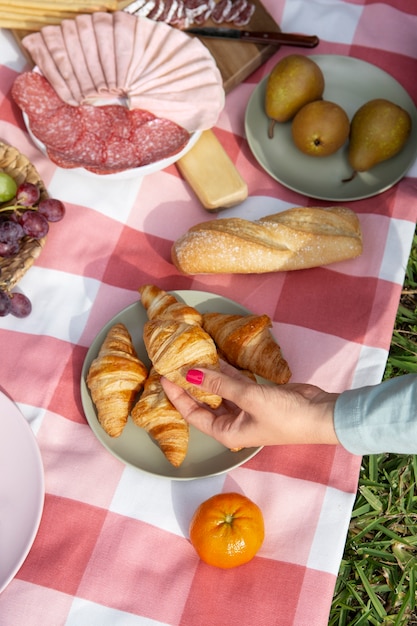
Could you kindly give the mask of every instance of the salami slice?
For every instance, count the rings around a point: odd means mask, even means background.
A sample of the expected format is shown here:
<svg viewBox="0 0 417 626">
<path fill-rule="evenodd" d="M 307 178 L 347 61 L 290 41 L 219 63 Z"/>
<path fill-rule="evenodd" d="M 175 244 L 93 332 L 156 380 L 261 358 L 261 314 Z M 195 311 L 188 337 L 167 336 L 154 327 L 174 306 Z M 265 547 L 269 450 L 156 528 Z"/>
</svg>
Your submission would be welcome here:
<svg viewBox="0 0 417 626">
<path fill-rule="evenodd" d="M 248 0 L 234 0 L 234 1 L 230 10 L 227 15 L 226 21 L 230 22 L 234 22 L 234 20 L 238 18 L 241 13 L 245 10 L 248 4 Z"/>
<path fill-rule="evenodd" d="M 98 165 L 102 166 L 106 160 L 106 151 L 105 147 L 107 139 L 98 137 L 94 134 L 88 131 L 83 131 L 74 145 L 64 156 L 68 156 L 68 159 L 77 163 L 81 167 L 91 165 L 93 166 Z"/>
<path fill-rule="evenodd" d="M 71 160 L 68 156 L 61 153 L 50 148 L 47 150 L 48 156 L 53 163 L 60 167 L 64 169 L 71 169 L 78 168 L 82 167 L 80 163 L 75 160 Z M 111 173 L 113 174 L 119 171 L 123 171 L 122 169 L 118 170 L 115 168 L 110 168 L 106 166 L 88 166 L 82 168 L 84 169 L 98 175 L 107 175 Z"/>
<path fill-rule="evenodd" d="M 254 13 L 256 8 L 254 4 L 248 2 L 247 6 L 243 8 L 238 16 L 234 20 L 235 26 L 247 26 L 249 23 Z"/>
<path fill-rule="evenodd" d="M 133 143 L 130 139 L 125 139 L 115 136 L 111 136 L 106 143 L 106 154 L 105 165 L 108 170 L 115 170 L 120 171 L 128 169 L 135 166 L 137 162 L 136 154 Z"/>
<path fill-rule="evenodd" d="M 150 121 L 156 119 L 156 116 L 150 112 L 144 109 L 134 109 L 129 111 L 130 126 L 134 128 Z"/>
<path fill-rule="evenodd" d="M 129 138 L 131 124 L 129 111 L 125 106 L 113 104 L 115 105 L 108 105 L 100 107 L 107 118 L 106 126 L 110 123 L 110 133 L 123 138 Z"/>
<path fill-rule="evenodd" d="M 204 24 L 205 21 L 209 19 L 216 5 L 217 4 L 213 1 L 215 0 L 210 0 L 206 3 L 205 8 L 206 9 L 199 14 L 194 17 L 194 22 L 198 25 Z"/>
<path fill-rule="evenodd" d="M 63 151 L 70 151 L 80 137 L 82 131 L 82 127 L 80 121 L 81 117 L 79 107 L 73 107 L 64 103 L 62 106 L 55 110 L 55 112 L 41 118 L 37 116 L 29 116 L 29 124 L 31 132 L 44 144 L 56 150 Z"/>
<path fill-rule="evenodd" d="M 124 171 L 126 168 L 119 169 L 106 167 L 105 168 L 101 167 L 88 166 L 88 167 L 83 168 L 86 170 L 97 175 L 104 175 L 115 174 Z"/>
<path fill-rule="evenodd" d="M 112 130 L 113 119 L 108 114 L 106 110 L 106 106 L 82 105 L 78 107 L 80 120 L 79 119 L 80 128 L 80 132 L 84 131 L 88 131 L 99 137 L 106 137 Z"/>
<path fill-rule="evenodd" d="M 63 101 L 60 99 L 55 91 L 44 77 L 36 72 L 25 72 L 17 76 L 13 84 L 11 93 L 13 98 L 19 107 L 29 116 L 33 116 L 41 118 L 54 112 L 63 105 Z"/>
<path fill-rule="evenodd" d="M 185 8 L 191 10 L 198 8 L 202 3 L 201 0 L 183 0 Z"/>
<path fill-rule="evenodd" d="M 172 14 L 170 19 L 168 23 L 171 25 L 181 29 L 185 26 L 185 8 L 182 0 L 178 0 L 175 12 Z"/>
<path fill-rule="evenodd" d="M 81 166 L 77 161 L 73 161 L 65 155 L 60 152 L 53 149 L 47 146 L 47 152 L 49 159 L 59 167 L 66 169 L 71 169 L 76 168 Z"/>
<path fill-rule="evenodd" d="M 211 14 L 211 18 L 217 25 L 225 21 L 225 16 L 227 16 L 232 6 L 232 0 L 220 0 L 216 5 Z"/>
<path fill-rule="evenodd" d="M 170 24 L 171 19 L 175 16 L 177 10 L 178 4 L 178 0 L 165 0 L 164 5 L 164 10 L 162 14 L 160 15 L 159 20 L 168 24 Z"/>
<path fill-rule="evenodd" d="M 177 153 L 183 148 L 189 139 L 189 135 L 187 131 L 170 120 L 160 118 L 155 119 L 140 125 L 136 127 L 132 133 L 132 138 L 139 167 L 167 157 Z"/>
<path fill-rule="evenodd" d="M 136 109 L 130 110 L 123 106 L 119 105 L 107 105 L 109 106 L 102 107 L 103 113 L 107 116 L 109 125 L 110 123 L 109 135 L 123 139 L 131 139 L 132 130 L 137 126 L 153 119 L 155 119 L 155 115 L 148 111 L 141 109 Z"/>
<path fill-rule="evenodd" d="M 185 10 L 188 18 L 191 22 L 195 21 L 196 17 L 200 16 L 200 15 L 205 13 L 209 7 L 209 3 L 207 1 L 195 0 L 184 0 Z"/>
<path fill-rule="evenodd" d="M 165 9 L 165 0 L 156 0 L 155 6 L 154 7 L 150 12 L 147 17 L 155 21 L 159 21 L 160 20 Z"/>
</svg>

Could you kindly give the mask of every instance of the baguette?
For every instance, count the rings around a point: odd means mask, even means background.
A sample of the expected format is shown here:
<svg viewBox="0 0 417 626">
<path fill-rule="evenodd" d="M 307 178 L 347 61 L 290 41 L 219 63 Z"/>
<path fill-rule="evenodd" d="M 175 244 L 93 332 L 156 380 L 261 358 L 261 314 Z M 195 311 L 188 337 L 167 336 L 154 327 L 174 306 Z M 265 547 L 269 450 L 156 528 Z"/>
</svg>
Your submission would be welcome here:
<svg viewBox="0 0 417 626">
<path fill-rule="evenodd" d="M 253 221 L 249 221 L 241 218 L 219 218 L 198 224 L 191 228 L 173 244 L 171 255 L 173 263 L 177 269 L 186 274 L 219 273 L 261 273 L 304 269 L 328 264 L 357 257 L 362 253 L 362 235 L 358 218 L 354 212 L 349 209 L 341 207 L 321 208 L 311 207 L 307 208 L 297 207 Z"/>
</svg>

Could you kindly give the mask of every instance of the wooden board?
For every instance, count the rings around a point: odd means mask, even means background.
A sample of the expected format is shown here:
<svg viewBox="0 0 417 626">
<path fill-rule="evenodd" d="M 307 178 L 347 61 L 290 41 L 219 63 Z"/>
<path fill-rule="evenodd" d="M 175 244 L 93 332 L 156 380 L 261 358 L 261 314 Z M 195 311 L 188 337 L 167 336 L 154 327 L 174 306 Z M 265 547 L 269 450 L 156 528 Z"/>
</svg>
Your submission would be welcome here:
<svg viewBox="0 0 417 626">
<path fill-rule="evenodd" d="M 255 44 L 231 40 L 200 38 L 202 42 L 211 52 L 222 75 L 225 92 L 229 93 L 232 89 L 242 82 L 277 51 L 278 46 Z M 247 30 L 280 32 L 280 28 L 259 0 L 251 0 L 256 7 L 250 23 L 243 29 Z M 13 34 L 19 44 L 28 31 L 12 30 Z M 119 5 L 121 9 L 129 3 L 125 0 L 120 0 Z M 210 19 L 203 26 L 216 26 Z M 21 47 L 24 54 L 30 60 L 25 49 Z M 230 26 L 228 23 L 221 26 Z"/>
<path fill-rule="evenodd" d="M 202 42 L 210 51 L 215 59 L 222 76 L 225 90 L 228 93 L 247 78 L 278 50 L 278 46 L 255 44 L 231 40 L 200 38 Z M 280 32 L 280 28 L 259 0 L 251 0 L 256 7 L 250 22 L 243 30 L 262 31 Z M 207 21 L 204 26 L 217 26 L 210 21 Z M 229 26 L 227 23 L 221 26 Z"/>
</svg>

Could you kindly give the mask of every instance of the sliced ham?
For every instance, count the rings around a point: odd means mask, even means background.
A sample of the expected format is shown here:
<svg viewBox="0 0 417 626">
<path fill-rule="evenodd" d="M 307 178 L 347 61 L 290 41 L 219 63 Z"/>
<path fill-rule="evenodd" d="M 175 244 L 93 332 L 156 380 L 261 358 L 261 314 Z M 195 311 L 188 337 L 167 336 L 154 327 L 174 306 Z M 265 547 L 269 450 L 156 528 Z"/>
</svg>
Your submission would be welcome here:
<svg viewBox="0 0 417 626">
<path fill-rule="evenodd" d="M 80 44 L 83 55 L 83 65 L 80 65 L 80 72 L 84 66 L 86 70 L 88 70 L 95 86 L 95 96 L 102 94 L 107 90 L 107 84 L 104 71 L 102 65 L 96 40 L 93 29 L 93 24 L 91 16 L 87 14 L 79 14 L 75 19 L 78 35 L 78 40 Z M 48 80 L 63 100 L 67 101 L 61 92 L 54 83 L 51 77 L 43 66 L 38 62 L 38 50 L 35 46 L 35 40 L 36 32 L 32 36 L 32 51 L 29 50 L 33 59 Z M 83 98 L 77 104 L 87 100 L 93 96 L 91 94 L 83 94 Z M 74 44 L 67 43 L 67 50 L 71 51 Z M 57 36 L 59 36 L 60 27 L 56 25 Z M 22 45 L 26 47 L 26 36 L 22 41 Z M 38 39 L 38 45 L 40 44 Z"/>
<path fill-rule="evenodd" d="M 125 63 L 125 56 L 121 60 L 117 59 L 118 51 L 119 46 L 123 47 L 125 43 L 122 38 L 116 42 L 114 37 L 115 27 L 115 18 L 111 13 L 101 12 L 96 12 L 91 15 L 92 27 L 92 32 L 97 48 L 97 52 L 100 63 L 105 79 L 105 85 L 104 90 L 113 94 L 122 94 L 122 89 L 117 86 L 117 64 Z M 82 95 L 78 102 L 82 102 L 83 98 Z"/>
<path fill-rule="evenodd" d="M 64 19 L 64 25 L 49 26 L 25 37 L 22 42 L 41 72 L 47 79 L 62 100 L 71 105 L 94 103 L 98 100 L 118 98 L 127 102 L 129 107 L 150 110 L 156 117 L 167 118 L 191 132 L 211 128 L 215 124 L 224 105 L 224 91 L 221 75 L 211 54 L 201 42 L 166 24 L 120 11 L 112 13 L 100 12 L 78 15 L 72 22 L 71 27 Z M 168 9 L 168 14 L 179 16 L 180 0 L 152 0 L 153 8 L 161 17 Z M 196 4 L 193 0 L 188 0 L 188 10 L 199 16 L 211 6 L 211 0 Z M 144 10 L 146 4 L 137 10 Z"/>
</svg>

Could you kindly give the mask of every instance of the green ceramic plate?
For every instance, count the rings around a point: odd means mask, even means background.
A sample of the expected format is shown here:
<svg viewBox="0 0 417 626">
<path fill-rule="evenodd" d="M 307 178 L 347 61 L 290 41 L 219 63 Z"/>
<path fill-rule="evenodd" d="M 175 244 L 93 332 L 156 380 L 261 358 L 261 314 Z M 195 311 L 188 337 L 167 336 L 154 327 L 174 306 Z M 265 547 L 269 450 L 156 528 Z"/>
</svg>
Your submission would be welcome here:
<svg viewBox="0 0 417 626">
<path fill-rule="evenodd" d="M 344 108 L 350 119 L 358 108 L 367 101 L 376 98 L 384 98 L 392 101 L 406 109 L 411 114 L 413 127 L 411 135 L 406 145 L 398 155 L 372 168 L 369 172 L 358 174 L 352 181 L 343 183 L 342 180 L 350 176 L 351 170 L 347 158 L 347 144 L 334 154 L 323 158 L 318 158 L 305 155 L 296 148 L 291 137 L 291 122 L 275 125 L 273 139 L 268 138 L 268 119 L 264 110 L 264 99 L 267 77 L 263 79 L 253 92 L 247 106 L 245 120 L 246 137 L 253 155 L 264 170 L 285 186 L 309 197 L 331 201 L 352 201 L 376 195 L 390 188 L 404 176 L 413 164 L 417 156 L 417 110 L 411 98 L 401 85 L 391 76 L 372 64 L 350 57 L 334 55 L 311 55 L 310 58 L 316 62 L 323 71 L 325 82 L 324 99 L 335 102 Z"/>
<path fill-rule="evenodd" d="M 165 458 L 161 451 L 144 430 L 136 426 L 130 418 L 121 436 L 117 438 L 110 438 L 100 425 L 85 381 L 88 370 L 92 361 L 97 355 L 105 336 L 112 325 L 119 322 L 125 324 L 130 333 L 139 357 L 149 366 L 149 362 L 142 338 L 144 324 L 147 320 L 147 314 L 139 300 L 122 311 L 106 324 L 96 337 L 87 354 L 82 368 L 81 385 L 82 402 L 86 418 L 96 437 L 110 453 L 127 464 L 154 475 L 179 480 L 186 480 L 205 477 L 223 473 L 237 467 L 257 454 L 261 448 L 249 448 L 236 452 L 232 452 L 210 437 L 191 427 L 189 445 L 187 455 L 180 468 L 173 467 Z M 231 300 L 212 294 L 200 291 L 170 291 L 179 299 L 196 308 L 201 312 L 217 312 L 239 314 L 248 314 L 248 310 Z"/>
</svg>

